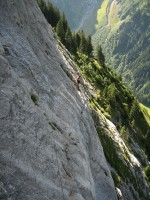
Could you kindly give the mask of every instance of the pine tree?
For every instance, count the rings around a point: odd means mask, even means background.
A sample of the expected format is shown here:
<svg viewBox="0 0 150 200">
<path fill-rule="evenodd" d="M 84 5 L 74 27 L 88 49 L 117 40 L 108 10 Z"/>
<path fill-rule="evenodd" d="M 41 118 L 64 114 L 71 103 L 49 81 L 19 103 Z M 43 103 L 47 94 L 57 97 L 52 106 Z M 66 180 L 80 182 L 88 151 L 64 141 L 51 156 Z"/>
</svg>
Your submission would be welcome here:
<svg viewBox="0 0 150 200">
<path fill-rule="evenodd" d="M 89 36 L 86 38 L 84 33 L 83 30 L 72 34 L 65 16 L 64 11 L 61 16 L 58 8 L 54 7 L 50 1 L 49 0 L 46 4 L 44 1 L 45 0 L 37 0 L 37 2 L 41 10 L 49 23 L 54 27 L 57 34 L 60 40 L 66 47 L 71 53 L 76 54 L 77 51 L 81 51 L 79 52 L 89 55 L 87 56 L 91 56 L 93 48 L 92 45 L 91 40 L 91 36 Z"/>
<path fill-rule="evenodd" d="M 77 32 L 75 35 L 75 42 L 78 49 L 79 49 L 81 37 L 80 39 L 80 32 Z"/>
<path fill-rule="evenodd" d="M 46 13 L 46 2 L 45 4 L 44 0 L 37 0 L 37 2 L 41 10 L 45 17 Z"/>
<path fill-rule="evenodd" d="M 41 10 L 48 22 L 49 23 L 53 26 L 51 27 L 56 27 L 57 24 L 60 19 L 60 13 L 58 9 L 59 8 L 54 7 L 50 1 L 47 2 L 47 4 L 43 1 L 45 0 L 37 0 L 37 2 Z"/>
<path fill-rule="evenodd" d="M 137 114 L 139 105 L 138 107 L 138 104 L 137 99 L 135 99 L 132 103 L 132 104 L 129 115 L 130 119 L 133 119 Z"/>
<path fill-rule="evenodd" d="M 73 43 L 72 38 L 72 34 L 70 29 L 68 25 L 65 35 L 65 45 L 68 50 L 72 52 L 72 41 Z"/>
<path fill-rule="evenodd" d="M 72 53 L 75 55 L 77 51 L 77 47 L 76 38 L 76 33 L 74 31 L 72 34 L 72 45 L 71 43 L 72 47 Z"/>
<path fill-rule="evenodd" d="M 55 17 L 54 22 L 54 26 L 55 28 L 57 24 L 60 19 L 60 13 L 57 7 L 54 7 L 54 15 Z"/>
<path fill-rule="evenodd" d="M 60 19 L 58 23 L 57 24 L 56 28 L 56 32 L 60 40 L 64 45 L 65 43 L 65 33 L 62 20 Z"/>
<path fill-rule="evenodd" d="M 87 39 L 87 55 L 90 56 L 91 56 L 93 49 L 92 43 L 91 40 L 91 36 L 89 35 Z"/>
<path fill-rule="evenodd" d="M 79 50 L 81 53 L 85 53 L 86 55 L 87 51 L 87 47 L 86 43 L 87 45 L 86 40 L 83 30 L 82 29 L 80 36 L 80 41 Z"/>
<path fill-rule="evenodd" d="M 61 14 L 61 19 L 63 23 L 64 30 L 66 33 L 68 26 L 69 28 L 68 23 L 65 16 L 64 11 L 62 15 Z"/>
<path fill-rule="evenodd" d="M 98 45 L 96 51 L 96 58 L 97 58 L 100 65 L 105 66 L 105 57 L 102 51 L 102 49 L 100 45 Z"/>
<path fill-rule="evenodd" d="M 55 25 L 53 24 L 54 18 L 54 9 L 52 4 L 48 1 L 47 6 L 46 4 L 47 11 L 45 16 L 48 22 L 53 26 Z"/>
<path fill-rule="evenodd" d="M 64 14 L 65 13 L 63 13 L 60 18 L 59 22 L 57 24 L 56 28 L 56 32 L 58 36 L 59 37 L 61 42 L 66 46 L 66 39 L 65 36 L 68 29 L 68 31 L 66 38 L 67 36 L 68 38 L 70 33 L 71 33 L 70 29 L 68 25 L 68 23 Z"/>
</svg>

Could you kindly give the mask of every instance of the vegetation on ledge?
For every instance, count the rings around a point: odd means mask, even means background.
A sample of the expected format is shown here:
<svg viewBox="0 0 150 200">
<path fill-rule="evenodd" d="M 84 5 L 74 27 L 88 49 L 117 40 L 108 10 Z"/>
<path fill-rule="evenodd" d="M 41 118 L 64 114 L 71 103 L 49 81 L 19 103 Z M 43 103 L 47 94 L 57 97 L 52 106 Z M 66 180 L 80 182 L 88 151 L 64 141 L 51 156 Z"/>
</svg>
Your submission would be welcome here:
<svg viewBox="0 0 150 200">
<path fill-rule="evenodd" d="M 150 127 L 148 122 L 145 118 L 145 114 L 149 120 L 149 116 L 148 112 L 144 113 L 140 103 L 134 96 L 131 92 L 123 83 L 121 76 L 118 76 L 113 70 L 109 68 L 104 65 L 100 65 L 98 61 L 94 58 L 90 58 L 84 54 L 78 53 L 78 55 L 75 59 L 80 71 L 84 78 L 92 84 L 95 89 L 95 91 L 92 97 L 90 104 L 92 108 L 100 110 L 108 118 L 115 124 L 119 132 L 122 133 L 122 137 L 126 142 L 130 143 L 130 132 L 133 132 L 133 137 L 141 146 L 146 152 L 150 159 L 150 148 L 149 144 L 150 140 Z"/>
<path fill-rule="evenodd" d="M 78 53 L 75 59 L 76 62 L 79 67 L 80 72 L 87 82 L 88 82 L 92 85 L 93 89 L 91 92 L 92 96 L 89 101 L 90 106 L 92 110 L 96 111 L 97 115 L 102 116 L 103 113 L 106 118 L 111 120 L 115 125 L 125 145 L 124 150 L 118 146 L 117 142 L 113 141 L 113 132 L 112 136 L 108 135 L 104 128 L 95 116 L 93 117 L 104 151 L 107 160 L 115 171 L 112 169 L 112 176 L 114 180 L 116 186 L 121 187 L 122 184 L 132 183 L 131 190 L 135 199 L 138 199 L 135 194 L 137 190 L 138 191 L 140 199 L 145 199 L 145 195 L 142 189 L 142 184 L 140 178 L 137 178 L 132 171 L 133 169 L 137 172 L 136 165 L 132 169 L 131 164 L 130 152 L 140 161 L 143 173 L 145 174 L 145 178 L 150 186 L 149 175 L 149 171 L 150 167 L 148 163 L 146 158 L 150 159 L 150 149 L 149 145 L 150 141 L 150 127 L 149 123 L 150 115 L 134 96 L 131 92 L 123 83 L 121 77 L 108 68 L 97 59 L 88 56 L 84 54 Z M 133 147 L 137 145 L 143 150 L 143 156 L 141 153 L 142 151 L 139 152 Z"/>
</svg>

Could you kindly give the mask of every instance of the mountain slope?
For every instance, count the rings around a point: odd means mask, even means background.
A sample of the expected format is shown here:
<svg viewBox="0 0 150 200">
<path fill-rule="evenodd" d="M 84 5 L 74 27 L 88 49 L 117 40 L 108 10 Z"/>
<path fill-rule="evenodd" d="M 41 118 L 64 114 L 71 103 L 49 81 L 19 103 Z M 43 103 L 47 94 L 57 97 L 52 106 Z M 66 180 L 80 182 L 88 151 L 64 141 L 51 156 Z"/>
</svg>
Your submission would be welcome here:
<svg viewBox="0 0 150 200">
<path fill-rule="evenodd" d="M 116 75 L 113 71 L 104 66 L 100 66 L 96 60 L 85 55 L 79 54 L 76 59 L 80 72 L 86 80 L 85 87 L 89 87 L 90 91 L 86 92 L 92 112 L 93 119 L 103 147 L 106 158 L 109 163 L 111 172 L 120 197 L 119 199 L 146 200 L 150 198 L 150 173 L 149 175 L 150 167 L 149 163 L 150 155 L 150 150 L 149 146 L 150 138 L 150 116 L 147 109 L 140 104 L 138 102 L 131 92 L 125 87 L 120 77 Z"/>
<path fill-rule="evenodd" d="M 59 8 L 60 11 L 65 13 L 67 19 L 71 29 L 74 31 L 80 29 L 84 29 L 86 35 L 91 34 L 92 34 L 95 28 L 94 25 L 96 22 L 96 17 L 97 9 L 99 8 L 101 1 L 97 0 L 75 0 L 77 1 L 59 0 L 60 1 L 51 0 L 52 3 Z M 47 1 L 49 0 L 44 0 Z"/>
<path fill-rule="evenodd" d="M 46 21 L 36 3 L 32 0 L 28 1 L 24 0 L 6 0 L 0 2 L 0 79 L 0 199 L 27 199 L 46 200 L 50 199 L 61 200 L 110 200 L 108 199 L 117 200 L 115 189 L 112 177 L 105 158 L 101 144 L 96 131 L 89 107 L 83 101 L 81 93 L 77 89 L 66 70 L 69 67 L 74 74 L 78 71 L 70 59 L 66 50 L 62 48 L 55 38 L 56 37 L 50 26 Z"/>
<path fill-rule="evenodd" d="M 81 82 L 86 84 L 79 86 L 83 101 L 87 106 L 88 102 L 91 106 L 93 119 L 103 146 L 105 155 L 109 163 L 111 172 L 116 186 L 116 189 L 119 199 L 138 199 L 142 200 L 149 199 L 150 194 L 149 193 L 150 178 L 149 174 L 150 166 L 147 157 L 150 158 L 150 150 L 149 146 L 150 138 L 150 119 L 149 110 L 140 104 L 129 90 L 123 85 L 121 77 L 117 76 L 114 72 L 106 67 L 100 59 L 96 60 L 89 54 L 84 55 L 81 51 L 76 53 L 73 57 L 77 64 L 81 73 L 87 81 L 86 83 L 82 77 Z M 71 70 L 66 71 L 69 77 L 73 80 L 73 74 Z M 71 55 L 65 59 L 68 66 L 70 62 L 75 66 L 71 60 L 69 62 Z M 98 64 L 98 62 L 102 63 L 102 66 Z M 107 119 L 108 117 L 111 121 Z"/>
<path fill-rule="evenodd" d="M 115 188 L 119 197 L 123 199 L 144 200 L 149 198 L 149 164 L 146 156 L 144 152 L 150 145 L 146 146 L 139 142 L 149 140 L 149 127 L 145 120 L 133 95 L 120 82 L 113 73 L 106 67 L 100 66 L 97 61 L 84 55 L 80 55 L 76 61 L 77 64 L 73 61 L 70 54 L 56 38 L 56 36 L 42 15 L 39 9 L 33 0 L 28 1 L 24 0 L 19 1 L 15 0 L 0 1 L 0 44 L 0 128 L 0 199 L 27 199 L 46 200 L 50 199 L 69 200 L 117 200 Z M 79 90 L 77 90 L 76 79 L 76 72 L 80 70 L 85 87 L 81 85 Z M 131 141 L 126 140 L 126 132 L 125 128 L 129 128 L 129 132 L 127 136 L 131 136 Z M 120 133 L 121 127 L 122 122 L 125 127 Z M 148 113 L 143 110 L 148 120 Z M 119 96 L 115 88 L 116 86 L 119 92 Z"/>
<path fill-rule="evenodd" d="M 58 6 L 61 11 L 64 11 L 68 21 L 72 29 L 75 30 L 79 28 L 84 29 L 86 34 L 93 34 L 93 43 L 95 47 L 99 43 L 102 45 L 105 55 L 107 63 L 109 66 L 116 70 L 117 73 L 121 74 L 124 79 L 125 83 L 131 88 L 134 93 L 145 105 L 150 106 L 150 74 L 149 70 L 150 60 L 150 28 L 149 24 L 150 18 L 150 5 L 149 0 L 139 1 L 141 0 L 134 0 L 132 1 L 128 0 L 124 1 L 120 0 L 87 1 L 75 1 L 63 0 L 59 1 L 51 0 L 57 6 Z"/>
<path fill-rule="evenodd" d="M 96 26 L 97 30 L 93 37 L 93 39 L 95 46 L 99 42 L 103 47 L 106 56 L 106 60 L 108 65 L 113 67 L 117 72 L 123 76 L 125 81 L 128 85 L 144 104 L 150 106 L 150 67 L 149 69 L 150 61 L 150 28 L 149 24 L 150 14 L 150 9 L 149 1 L 146 0 L 142 1 L 137 0 L 135 1 L 116 1 L 118 0 L 111 1 L 105 0 L 102 5 L 99 11 L 97 16 L 98 22 Z"/>
</svg>

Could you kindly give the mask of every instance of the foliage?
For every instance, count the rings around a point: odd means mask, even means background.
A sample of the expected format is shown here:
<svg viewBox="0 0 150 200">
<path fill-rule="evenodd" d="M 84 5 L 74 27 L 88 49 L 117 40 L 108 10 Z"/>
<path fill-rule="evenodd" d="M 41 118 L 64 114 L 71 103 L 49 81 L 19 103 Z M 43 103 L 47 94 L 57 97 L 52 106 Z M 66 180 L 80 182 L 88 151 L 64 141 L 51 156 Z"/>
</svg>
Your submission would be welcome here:
<svg viewBox="0 0 150 200">
<path fill-rule="evenodd" d="M 98 45 L 96 51 L 96 57 L 100 65 L 104 66 L 105 64 L 105 57 L 102 51 L 102 49 L 100 45 Z"/>
<path fill-rule="evenodd" d="M 44 0 L 37 0 L 37 2 L 40 8 L 47 20 L 52 26 L 53 27 L 55 27 L 58 22 L 60 18 L 60 13 L 58 9 L 59 8 L 54 7 L 50 2 L 49 0 L 46 4 Z"/>
<path fill-rule="evenodd" d="M 143 112 L 139 103 L 137 99 L 133 95 L 129 89 L 123 84 L 121 77 L 117 75 L 114 71 L 110 69 L 105 66 L 100 65 L 98 61 L 79 52 L 76 57 L 76 62 L 79 67 L 80 72 L 85 79 L 90 82 L 93 87 L 94 87 L 95 91 L 90 100 L 90 107 L 98 113 L 102 113 L 113 122 L 116 126 L 120 134 L 120 136 L 124 141 L 126 145 L 134 155 L 138 156 L 139 161 L 145 165 L 145 161 L 143 161 L 143 157 L 137 155 L 137 151 L 134 149 L 132 149 L 132 140 L 139 145 L 148 157 L 150 160 L 150 131 L 149 133 L 150 128 L 144 116 Z M 141 180 L 135 177 L 130 167 L 130 161 L 128 155 L 124 152 L 117 146 L 109 135 L 105 131 L 100 125 L 99 119 L 94 115 L 93 119 L 103 147 L 105 156 L 110 165 L 116 170 L 112 172 L 112 176 L 114 180 L 116 186 L 120 187 L 123 182 L 133 183 L 132 192 L 136 199 L 135 191 L 138 191 L 141 199 L 145 199 L 145 195 L 142 191 L 140 186 Z M 146 178 L 149 183 L 149 170 L 145 170 Z M 124 159 L 119 156 L 121 155 Z M 136 170 L 136 166 L 134 169 Z"/>
<path fill-rule="evenodd" d="M 114 172 L 113 171 L 111 172 L 115 185 L 116 186 L 122 185 L 121 184 L 121 177 Z"/>
<path fill-rule="evenodd" d="M 79 67 L 80 72 L 86 80 L 90 82 L 95 89 L 95 94 L 93 94 L 90 100 L 90 105 L 95 111 L 101 112 L 113 122 L 116 126 L 121 135 L 122 138 L 128 146 L 131 141 L 131 137 L 137 142 L 150 159 L 150 132 L 149 125 L 145 119 L 145 112 L 140 108 L 138 100 L 136 99 L 128 88 L 124 86 L 121 76 L 119 76 L 112 70 L 105 65 L 105 57 L 103 53 L 100 45 L 98 45 L 96 55 L 96 60 L 92 55 L 93 48 L 91 42 L 91 38 L 89 35 L 87 38 L 82 30 L 75 33 L 72 33 L 69 27 L 66 19 L 64 13 L 59 15 L 59 18 L 55 27 L 56 32 L 60 40 L 66 47 L 69 51 L 75 55 L 74 58 L 76 62 Z M 138 187 L 135 178 L 133 177 L 128 165 L 125 164 L 119 157 L 117 153 L 116 147 L 114 145 L 112 140 L 104 133 L 102 129 L 98 128 L 97 130 L 101 139 L 106 157 L 110 164 L 117 170 L 117 174 L 113 174 L 114 179 L 116 184 L 120 184 L 121 180 L 125 180 L 127 176 L 133 183 L 134 181 L 135 188 Z M 44 11 L 47 8 L 41 4 Z M 54 124 L 52 127 L 55 128 Z M 131 133 L 136 133 L 132 135 Z"/>
<path fill-rule="evenodd" d="M 86 53 L 86 41 L 85 36 L 83 30 L 79 33 L 80 39 L 80 43 L 78 48 L 81 53 Z"/>
<path fill-rule="evenodd" d="M 106 158 L 113 168 L 118 170 L 119 175 L 125 179 L 126 176 L 129 176 L 130 173 L 127 166 L 124 166 L 123 162 L 119 157 L 117 154 L 117 152 L 112 140 L 104 133 L 103 134 L 103 130 L 99 129 L 97 129 L 99 135 L 103 146 Z"/>
<path fill-rule="evenodd" d="M 55 29 L 59 39 L 71 53 L 75 55 L 77 51 L 79 51 L 90 56 L 92 55 L 93 48 L 92 45 L 91 36 L 85 37 L 83 30 L 76 33 L 72 33 L 69 26 L 64 13 L 60 14 L 59 10 L 55 7 L 49 1 L 46 3 L 45 4 L 44 0 L 37 0 L 37 2 L 40 8 L 47 20 L 52 26 Z"/>
<path fill-rule="evenodd" d="M 150 182 L 150 166 L 146 166 L 144 169 L 145 174 L 149 182 Z"/>
<path fill-rule="evenodd" d="M 150 108 L 147 107 L 142 104 L 140 104 L 141 109 L 145 117 L 148 124 L 150 125 Z"/>
<path fill-rule="evenodd" d="M 91 40 L 91 36 L 89 35 L 86 40 L 86 49 L 87 53 L 86 51 L 87 55 L 91 56 L 93 49 L 92 43 Z"/>
<path fill-rule="evenodd" d="M 144 114 L 137 99 L 133 95 L 129 89 L 123 84 L 121 77 L 115 74 L 115 72 L 105 66 L 100 65 L 95 59 L 79 52 L 76 57 L 76 62 L 79 67 L 80 71 L 86 80 L 90 82 L 96 89 L 96 94 L 92 98 L 90 103 L 92 107 L 97 110 L 101 110 L 116 126 L 121 134 L 122 139 L 127 143 L 130 143 L 130 132 L 136 132 L 136 134 L 132 135 L 137 142 L 149 157 L 150 160 L 150 128 L 148 123 L 145 118 Z"/>
<path fill-rule="evenodd" d="M 60 19 L 57 24 L 56 27 L 56 32 L 59 38 L 62 43 L 65 43 L 65 32 L 62 19 Z"/>
<path fill-rule="evenodd" d="M 37 105 L 38 98 L 35 94 L 31 94 L 31 98 L 34 104 Z"/>
<path fill-rule="evenodd" d="M 73 42 L 72 35 L 71 31 L 69 27 L 67 27 L 65 35 L 65 45 L 67 49 L 71 52 L 73 52 L 73 45 L 72 47 Z M 74 48 L 75 48 L 75 47 L 74 46 Z"/>
<path fill-rule="evenodd" d="M 150 5 L 148 0 L 142 0 L 144 1 L 136 0 L 132 1 L 128 0 L 124 1 L 121 1 L 115 6 L 110 5 L 107 0 L 104 0 L 98 12 L 98 19 L 97 30 L 93 37 L 93 44 L 96 49 L 97 43 L 101 43 L 106 57 L 106 64 L 107 66 L 111 65 L 116 71 L 119 74 L 121 74 L 126 85 L 131 88 L 133 93 L 139 98 L 141 102 L 150 108 L 150 75 L 149 71 L 150 61 L 149 57 L 150 47 L 150 40 L 149 11 L 149 7 Z M 106 21 L 108 19 L 108 25 Z"/>
<path fill-rule="evenodd" d="M 106 24 L 107 22 L 107 16 L 106 16 L 108 4 L 109 4 L 109 0 L 104 0 L 100 8 L 97 13 L 97 20 L 96 29 L 97 29 L 102 26 Z"/>
</svg>

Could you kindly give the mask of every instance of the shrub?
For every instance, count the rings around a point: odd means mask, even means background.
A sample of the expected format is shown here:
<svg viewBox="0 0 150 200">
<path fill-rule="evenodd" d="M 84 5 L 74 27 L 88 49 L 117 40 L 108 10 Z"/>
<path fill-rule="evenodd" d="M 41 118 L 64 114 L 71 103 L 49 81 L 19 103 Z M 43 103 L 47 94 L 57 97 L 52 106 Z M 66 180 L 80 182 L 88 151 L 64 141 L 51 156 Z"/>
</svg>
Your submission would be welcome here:
<svg viewBox="0 0 150 200">
<path fill-rule="evenodd" d="M 38 98 L 35 94 L 31 94 L 31 98 L 35 105 L 37 105 Z"/>
<path fill-rule="evenodd" d="M 144 169 L 145 174 L 149 182 L 150 182 L 150 166 L 146 166 Z"/>
</svg>

